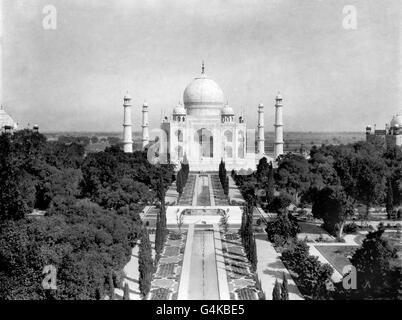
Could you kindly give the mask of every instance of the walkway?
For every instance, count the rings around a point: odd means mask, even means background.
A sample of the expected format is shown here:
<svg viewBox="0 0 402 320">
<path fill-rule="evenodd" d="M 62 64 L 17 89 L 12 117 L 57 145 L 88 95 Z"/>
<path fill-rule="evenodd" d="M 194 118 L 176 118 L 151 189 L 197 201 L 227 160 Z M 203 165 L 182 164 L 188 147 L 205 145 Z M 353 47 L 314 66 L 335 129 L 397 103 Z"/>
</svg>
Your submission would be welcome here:
<svg viewBox="0 0 402 320">
<path fill-rule="evenodd" d="M 178 200 L 178 197 L 179 195 L 177 191 L 176 182 L 173 182 L 169 187 L 166 193 L 165 199 L 165 203 L 167 206 L 170 205 L 176 205 Z"/>
<path fill-rule="evenodd" d="M 229 204 L 229 200 L 228 196 L 224 194 L 224 191 L 218 175 L 214 174 L 212 174 L 211 177 L 211 182 L 213 191 L 214 199 L 216 205 L 223 205 L 225 206 Z"/>
<path fill-rule="evenodd" d="M 245 201 L 241 193 L 232 177 L 229 174 L 229 196 L 228 194 L 230 201 L 231 205 L 233 200 L 234 202 L 235 200 L 236 204 L 241 205 L 245 203 Z"/>
<path fill-rule="evenodd" d="M 178 205 L 192 205 L 193 203 L 194 190 L 196 182 L 196 177 L 198 176 L 190 174 L 192 175 L 189 175 L 188 179 L 181 196 L 178 202 Z"/>
<path fill-rule="evenodd" d="M 195 205 L 198 206 L 211 206 L 210 192 L 209 183 L 209 179 L 208 175 L 202 175 L 202 174 L 197 176 L 196 182 L 196 186 L 195 190 L 196 198 Z M 193 206 L 194 204 L 194 199 L 193 201 Z"/>
<path fill-rule="evenodd" d="M 257 273 L 267 300 L 272 300 L 272 294 L 276 278 L 281 284 L 284 272 L 288 282 L 289 300 L 304 300 L 289 272 L 285 267 L 280 259 L 280 255 L 274 248 L 271 242 L 268 241 L 266 235 L 256 235 L 257 255 L 258 262 L 257 267 Z"/>
<path fill-rule="evenodd" d="M 130 300 L 142 300 L 142 298 L 139 289 L 139 279 L 138 258 L 138 254 L 140 243 L 139 241 L 136 246 L 132 250 L 130 261 L 126 265 L 123 270 L 125 275 L 123 282 L 123 289 L 126 282 L 127 284 L 128 282 Z M 122 289 L 115 288 L 115 300 L 122 300 L 124 293 Z M 151 242 L 152 248 L 154 247 L 155 234 L 151 234 L 149 237 Z M 153 248 L 152 251 L 153 259 L 155 256 L 155 252 Z"/>
</svg>

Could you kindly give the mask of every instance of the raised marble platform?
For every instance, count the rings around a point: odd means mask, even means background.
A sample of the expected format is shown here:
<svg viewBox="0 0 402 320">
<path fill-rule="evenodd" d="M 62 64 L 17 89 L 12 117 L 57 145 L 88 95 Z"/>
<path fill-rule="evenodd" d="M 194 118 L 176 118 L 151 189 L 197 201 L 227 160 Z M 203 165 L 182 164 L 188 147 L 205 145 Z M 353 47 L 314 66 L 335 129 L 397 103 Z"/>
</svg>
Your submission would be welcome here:
<svg viewBox="0 0 402 320">
<path fill-rule="evenodd" d="M 237 224 L 241 225 L 242 212 L 240 207 L 234 206 L 210 206 L 206 207 L 202 206 L 169 206 L 166 211 L 167 223 L 169 225 L 173 225 L 177 224 L 177 217 L 185 210 L 192 213 L 184 215 L 183 224 L 185 225 L 198 223 L 215 224 L 219 224 L 221 217 L 218 213 L 218 209 L 225 210 L 229 209 L 229 218 L 228 223 L 232 225 Z"/>
</svg>

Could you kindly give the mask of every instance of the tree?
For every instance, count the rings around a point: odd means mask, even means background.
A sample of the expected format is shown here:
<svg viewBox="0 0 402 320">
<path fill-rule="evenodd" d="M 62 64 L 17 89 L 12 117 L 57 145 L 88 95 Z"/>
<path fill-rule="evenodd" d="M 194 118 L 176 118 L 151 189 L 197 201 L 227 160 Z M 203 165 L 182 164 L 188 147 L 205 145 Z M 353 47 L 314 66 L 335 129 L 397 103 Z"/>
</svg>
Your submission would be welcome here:
<svg viewBox="0 0 402 320">
<path fill-rule="evenodd" d="M 275 180 L 280 188 L 284 190 L 293 196 L 295 204 L 298 204 L 301 195 L 308 190 L 310 181 L 310 176 L 309 165 L 307 161 L 303 156 L 296 154 L 290 154 L 292 153 L 283 155 L 278 158 L 278 167 L 275 176 Z"/>
<path fill-rule="evenodd" d="M 225 235 L 228 231 L 229 226 L 228 222 L 229 220 L 229 216 L 228 211 L 227 211 L 223 209 L 221 211 L 221 215 L 220 224 L 223 229 L 225 233 Z"/>
<path fill-rule="evenodd" d="M 323 218 L 325 229 L 331 233 L 338 231 L 338 237 L 342 238 L 343 229 L 346 219 L 354 213 L 354 206 L 353 208 L 354 201 L 343 191 L 341 187 L 325 187 L 317 193 L 313 203 L 312 212 L 315 218 Z"/>
<path fill-rule="evenodd" d="M 142 295 L 145 296 L 149 293 L 151 287 L 151 283 L 153 270 L 152 251 L 148 233 L 147 229 L 144 227 L 142 230 L 140 247 L 139 250 L 139 288 Z"/>
<path fill-rule="evenodd" d="M 274 170 L 272 164 L 270 162 L 268 175 L 267 182 L 265 188 L 266 196 L 266 200 L 268 204 L 269 205 L 274 199 L 274 194 L 275 190 L 274 185 L 275 185 L 274 174 Z"/>
<path fill-rule="evenodd" d="M 92 136 L 91 139 L 90 138 L 92 144 L 94 144 L 98 142 L 99 140 L 97 136 Z"/>
<path fill-rule="evenodd" d="M 384 154 L 383 157 L 388 168 L 389 172 L 389 180 L 391 181 L 392 191 L 393 205 L 396 206 L 400 205 L 402 202 L 402 147 L 393 146 L 395 147 L 389 147 Z"/>
<path fill-rule="evenodd" d="M 109 273 L 108 281 L 109 287 L 109 292 L 110 300 L 115 300 L 115 290 L 113 278 L 113 274 L 111 270 Z"/>
<path fill-rule="evenodd" d="M 268 164 L 267 159 L 266 157 L 262 157 L 257 165 L 256 178 L 257 176 L 257 182 L 262 186 L 266 184 L 268 179 L 268 174 L 270 169 L 270 165 Z"/>
<path fill-rule="evenodd" d="M 285 265 L 289 270 L 296 270 L 298 266 L 302 264 L 307 258 L 309 255 L 309 246 L 303 241 L 295 240 L 289 247 L 282 252 L 281 259 Z"/>
<path fill-rule="evenodd" d="M 225 178 L 224 189 L 224 194 L 227 195 L 229 194 L 229 177 L 227 177 Z"/>
<path fill-rule="evenodd" d="M 162 243 L 164 242 L 167 231 L 166 226 L 167 222 L 166 217 L 166 208 L 165 203 L 166 187 L 162 175 L 160 175 L 159 178 L 159 182 L 157 188 L 157 193 L 160 203 L 161 207 L 160 212 L 161 232 L 162 236 Z"/>
<path fill-rule="evenodd" d="M 366 206 L 366 217 L 368 217 L 370 208 L 372 204 L 380 202 L 384 198 L 385 184 L 386 168 L 384 162 L 381 158 L 377 157 L 369 156 L 359 156 L 359 173 L 357 177 L 357 181 L 356 186 L 358 199 L 362 201 Z"/>
<path fill-rule="evenodd" d="M 390 178 L 387 179 L 386 199 L 386 206 L 387 218 L 390 220 L 394 209 L 393 200 L 393 193 L 392 182 Z"/>
<path fill-rule="evenodd" d="M 279 283 L 277 279 L 276 279 L 272 294 L 272 300 L 281 300 L 281 288 Z"/>
<path fill-rule="evenodd" d="M 288 285 L 287 279 L 284 271 L 283 274 L 283 279 L 281 289 L 281 300 L 289 300 Z"/>
<path fill-rule="evenodd" d="M 130 300 L 130 296 L 128 283 L 126 282 L 124 286 L 124 289 L 123 300 Z"/>
<path fill-rule="evenodd" d="M 285 214 L 280 214 L 273 220 L 268 221 L 266 229 L 267 234 L 269 242 L 275 242 L 275 237 L 281 236 L 285 241 L 291 239 L 295 239 L 297 235 L 300 231 L 300 227 L 297 222 L 295 218 L 287 213 L 283 213 Z"/>
<path fill-rule="evenodd" d="M 180 197 L 182 195 L 183 189 L 183 172 L 180 170 L 179 169 L 176 179 L 176 189 Z"/>
<path fill-rule="evenodd" d="M 242 242 L 245 249 L 245 251 L 249 260 L 250 260 L 250 250 L 252 238 L 253 237 L 252 222 L 253 206 L 249 203 L 244 207 L 243 212 L 242 225 L 241 232 Z"/>
<path fill-rule="evenodd" d="M 4 133 L 0 135 L 0 186 L 1 184 L 0 193 L 0 221 L 9 220 L 9 219 L 16 220 L 23 218 L 32 208 L 29 208 L 20 189 L 20 182 L 22 182 L 19 177 L 17 168 L 15 164 L 15 159 L 12 152 L 15 146 L 10 139 L 9 135 Z"/>
<path fill-rule="evenodd" d="M 225 188 L 225 187 L 227 172 L 225 166 L 225 162 L 224 164 L 223 159 L 221 159 L 221 161 L 219 165 L 219 171 L 218 173 L 221 184 L 223 188 L 224 190 Z"/>
<path fill-rule="evenodd" d="M 163 250 L 164 236 L 163 224 L 161 218 L 161 208 L 157 216 L 156 228 L 155 235 L 155 266 L 159 259 L 161 254 Z"/>
<path fill-rule="evenodd" d="M 257 250 L 256 241 L 254 236 L 252 236 L 250 240 L 249 259 L 251 263 L 251 269 L 254 273 L 257 269 L 257 265 L 258 261 L 257 254 Z"/>
<path fill-rule="evenodd" d="M 286 267 L 297 274 L 297 282 L 302 292 L 314 299 L 323 299 L 327 297 L 328 293 L 326 287 L 326 283 L 330 281 L 333 270 L 329 264 L 322 264 L 316 256 L 309 255 L 309 246 L 303 241 L 296 240 L 291 246 L 283 251 L 281 258 Z"/>
<path fill-rule="evenodd" d="M 356 270 L 357 289 L 354 296 L 358 298 L 371 299 L 401 299 L 401 286 L 400 282 L 402 269 L 398 260 L 398 250 L 390 244 L 383 236 L 384 230 L 380 228 L 379 230 L 369 233 L 364 240 L 362 246 L 355 251 L 350 261 Z"/>
<path fill-rule="evenodd" d="M 292 202 L 292 196 L 285 192 L 281 192 L 281 194 L 280 195 L 273 198 L 269 206 L 270 211 L 271 211 L 275 212 L 279 214 L 283 214 L 287 213 L 287 209 Z"/>
<path fill-rule="evenodd" d="M 184 220 L 184 216 L 183 212 L 183 211 L 179 213 L 181 214 L 176 215 L 176 219 L 179 230 L 180 234 L 181 232 L 181 228 L 183 224 Z"/>
</svg>

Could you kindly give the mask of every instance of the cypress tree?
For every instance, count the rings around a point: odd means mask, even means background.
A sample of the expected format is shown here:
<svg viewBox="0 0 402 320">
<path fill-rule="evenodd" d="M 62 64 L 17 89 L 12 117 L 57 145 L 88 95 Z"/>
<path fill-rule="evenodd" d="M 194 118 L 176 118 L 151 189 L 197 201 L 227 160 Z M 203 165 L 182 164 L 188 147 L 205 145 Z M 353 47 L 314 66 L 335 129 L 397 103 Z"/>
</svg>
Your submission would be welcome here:
<svg viewBox="0 0 402 320">
<path fill-rule="evenodd" d="M 164 238 L 165 234 L 166 226 L 166 215 L 165 196 L 166 192 L 164 183 L 163 178 L 161 173 L 160 176 L 158 187 L 158 192 L 157 190 L 159 201 L 160 199 L 161 207 L 161 220 L 163 233 L 162 233 Z"/>
<path fill-rule="evenodd" d="M 183 173 L 181 168 L 178 172 L 176 180 L 176 189 L 179 194 L 180 197 L 183 191 Z"/>
<path fill-rule="evenodd" d="M 281 300 L 289 300 L 288 285 L 287 279 L 285 274 L 283 271 L 283 279 L 281 289 Z"/>
<path fill-rule="evenodd" d="M 124 286 L 124 289 L 123 300 L 130 300 L 129 289 L 127 281 Z"/>
<path fill-rule="evenodd" d="M 229 177 L 226 177 L 225 181 L 224 194 L 227 195 L 229 194 Z"/>
<path fill-rule="evenodd" d="M 243 206 L 242 211 L 242 217 L 240 231 L 240 235 L 242 240 L 243 246 L 244 244 L 244 240 L 243 242 L 244 237 L 245 223 L 245 218 L 246 206 Z"/>
<path fill-rule="evenodd" d="M 155 237 L 155 266 L 158 261 L 159 261 L 160 255 L 162 252 L 164 239 L 163 234 L 163 225 L 161 219 L 162 212 L 162 208 L 161 207 L 160 211 L 157 216 L 156 228 Z"/>
<path fill-rule="evenodd" d="M 256 271 L 257 267 L 258 260 L 257 256 L 257 252 L 256 241 L 254 236 L 253 236 L 249 239 L 251 239 L 251 243 L 250 248 L 251 248 L 250 253 L 250 260 L 253 272 Z"/>
<path fill-rule="evenodd" d="M 266 200 L 268 203 L 269 204 L 273 201 L 274 197 L 274 182 L 275 184 L 274 176 L 274 172 L 272 164 L 272 161 L 269 166 L 268 179 L 267 178 L 266 193 Z"/>
<path fill-rule="evenodd" d="M 151 283 L 153 271 L 152 251 L 148 233 L 147 229 L 143 227 L 141 234 L 141 242 L 139 248 L 139 288 L 142 295 L 145 296 L 149 293 L 151 287 Z"/>
<path fill-rule="evenodd" d="M 108 284 L 109 282 L 109 290 L 110 300 L 114 300 L 115 298 L 115 291 L 113 277 L 112 269 L 109 273 Z"/>
<path fill-rule="evenodd" d="M 218 173 L 221 184 L 222 184 L 223 168 L 223 159 L 221 159 L 221 161 L 219 165 L 219 171 Z"/>
<path fill-rule="evenodd" d="M 387 179 L 387 183 L 386 198 L 386 206 L 387 218 L 390 219 L 393 211 L 394 206 L 393 203 L 394 202 L 393 197 L 393 191 L 391 179 Z"/>
<path fill-rule="evenodd" d="M 276 279 L 274 287 L 272 294 L 272 300 L 281 300 L 281 295 L 280 286 L 278 280 Z"/>
</svg>

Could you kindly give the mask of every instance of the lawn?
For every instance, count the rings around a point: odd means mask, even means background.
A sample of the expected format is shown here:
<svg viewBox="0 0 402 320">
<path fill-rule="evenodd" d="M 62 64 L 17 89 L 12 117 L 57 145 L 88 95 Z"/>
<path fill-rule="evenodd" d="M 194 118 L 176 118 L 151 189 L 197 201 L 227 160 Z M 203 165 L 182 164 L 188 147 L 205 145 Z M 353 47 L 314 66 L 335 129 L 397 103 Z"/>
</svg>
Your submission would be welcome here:
<svg viewBox="0 0 402 320">
<path fill-rule="evenodd" d="M 328 261 L 338 272 L 342 274 L 344 266 L 351 264 L 347 256 L 352 256 L 354 252 L 359 246 L 324 246 L 320 245 L 315 247 Z"/>
</svg>

